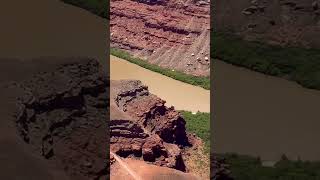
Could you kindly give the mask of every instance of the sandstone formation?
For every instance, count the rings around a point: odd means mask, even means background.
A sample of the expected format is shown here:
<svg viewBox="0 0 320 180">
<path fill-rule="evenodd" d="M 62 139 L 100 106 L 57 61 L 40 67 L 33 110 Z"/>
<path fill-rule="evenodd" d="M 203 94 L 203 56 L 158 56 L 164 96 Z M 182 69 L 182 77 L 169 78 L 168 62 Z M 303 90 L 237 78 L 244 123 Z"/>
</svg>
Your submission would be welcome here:
<svg viewBox="0 0 320 180">
<path fill-rule="evenodd" d="M 186 123 L 182 116 L 171 107 L 165 107 L 165 101 L 150 93 L 147 87 L 137 80 L 110 81 L 111 90 L 110 93 L 110 151 L 120 157 L 124 164 L 137 173 L 143 177 L 148 177 L 155 176 L 162 173 L 167 174 L 167 178 L 188 179 L 198 178 L 190 174 L 180 172 L 183 171 L 188 172 L 188 168 L 184 161 L 192 153 L 196 153 L 195 149 L 199 148 L 200 141 L 195 135 L 187 133 L 185 126 Z M 217 159 L 213 156 L 211 164 L 211 179 L 218 180 L 232 180 L 230 171 L 228 166 L 223 159 Z M 122 167 L 112 155 L 109 163 L 111 163 L 110 172 L 111 179 L 116 179 L 120 177 L 124 177 L 131 179 L 127 169 Z M 169 170 L 167 168 L 176 170 Z M 143 170 L 139 170 L 141 167 Z"/>
<path fill-rule="evenodd" d="M 169 108 L 164 105 L 165 102 L 154 95 L 150 94 L 146 86 L 142 85 L 141 81 L 133 80 L 122 80 L 120 81 L 111 81 L 110 106 L 111 110 L 110 131 L 110 150 L 122 157 L 137 159 L 143 160 L 154 164 L 160 166 L 178 169 L 178 170 L 185 171 L 185 165 L 183 161 L 181 152 L 183 147 L 189 146 L 189 142 L 187 136 L 185 126 L 185 121 L 178 112 L 175 111 L 173 107 Z"/>
<path fill-rule="evenodd" d="M 235 1 L 229 0 L 221 1 L 214 1 L 213 12 L 214 15 L 212 19 L 214 28 L 218 31 L 229 31 L 240 35 L 248 40 L 258 40 L 267 42 L 273 44 L 310 47 L 320 48 L 320 39 L 318 35 L 320 30 L 320 15 L 319 0 L 268 0 L 270 1 L 262 0 L 241 0 Z"/>
<path fill-rule="evenodd" d="M 30 145 L 36 155 L 40 156 L 48 162 L 46 163 L 52 163 L 64 170 L 71 179 L 105 179 L 108 173 L 107 150 L 107 132 L 108 128 L 107 124 L 108 90 L 107 91 L 108 80 L 104 77 L 97 61 L 89 59 L 79 59 L 72 63 L 67 63 L 49 71 L 40 72 L 36 74 L 30 79 L 23 82 L 14 84 L 15 88 L 21 89 L 24 93 L 17 99 L 16 125 L 18 133 L 25 142 Z"/>
<path fill-rule="evenodd" d="M 209 76 L 210 68 L 209 54 L 210 36 L 210 8 L 209 1 L 204 0 L 196 1 L 160 0 L 112 0 L 110 3 L 110 16 L 111 46 L 125 50 L 136 56 L 146 60 L 151 63 L 167 68 L 179 70 L 187 73 L 199 76 Z"/>
</svg>

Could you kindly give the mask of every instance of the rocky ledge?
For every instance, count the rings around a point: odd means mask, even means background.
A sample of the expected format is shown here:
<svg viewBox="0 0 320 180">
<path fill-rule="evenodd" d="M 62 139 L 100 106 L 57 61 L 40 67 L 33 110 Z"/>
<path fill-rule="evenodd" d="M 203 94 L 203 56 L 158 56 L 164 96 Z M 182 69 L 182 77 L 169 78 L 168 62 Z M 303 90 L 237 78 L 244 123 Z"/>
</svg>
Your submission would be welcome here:
<svg viewBox="0 0 320 180">
<path fill-rule="evenodd" d="M 199 148 L 199 139 L 194 135 L 188 133 L 185 126 L 186 122 L 179 112 L 175 111 L 173 107 L 165 107 L 165 101 L 150 93 L 147 86 L 144 86 L 139 80 L 122 80 L 118 81 L 111 81 L 110 102 L 111 113 L 110 126 L 110 151 L 120 157 L 130 168 L 135 169 L 139 166 L 147 169 L 143 170 L 147 172 L 149 168 L 153 169 L 156 174 L 163 171 L 167 172 L 168 170 L 162 168 L 166 168 L 180 170 L 172 172 L 180 179 L 179 171 L 188 172 L 189 169 L 184 161 L 191 151 L 187 150 Z M 211 179 L 220 180 L 232 180 L 230 171 L 228 166 L 223 159 L 212 158 L 211 166 L 212 170 L 211 175 Z M 118 170 L 122 166 L 112 157 L 110 162 L 111 164 L 111 177 L 120 177 L 124 174 L 123 170 Z M 192 179 L 192 174 L 181 174 L 181 177 Z M 146 164 L 156 165 L 160 168 L 150 167 Z"/>
<path fill-rule="evenodd" d="M 154 95 L 150 94 L 146 86 L 142 85 L 141 81 L 131 80 L 124 80 L 120 81 L 111 81 L 111 103 L 110 140 L 110 150 L 122 157 L 140 159 L 157 165 L 185 171 L 185 167 L 181 152 L 183 148 L 190 145 L 186 132 L 185 125 L 185 121 L 179 113 L 175 111 L 173 107 L 169 108 L 164 105 L 165 101 L 162 100 Z"/>
</svg>

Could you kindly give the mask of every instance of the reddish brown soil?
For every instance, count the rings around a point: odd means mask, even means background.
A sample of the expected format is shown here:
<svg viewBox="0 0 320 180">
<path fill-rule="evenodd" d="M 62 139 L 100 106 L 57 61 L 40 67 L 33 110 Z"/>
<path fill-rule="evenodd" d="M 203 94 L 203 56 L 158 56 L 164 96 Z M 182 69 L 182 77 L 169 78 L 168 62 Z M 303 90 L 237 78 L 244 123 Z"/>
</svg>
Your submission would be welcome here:
<svg viewBox="0 0 320 180">
<path fill-rule="evenodd" d="M 150 3 L 146 1 L 122 0 L 111 0 L 110 5 L 111 46 L 123 49 L 131 53 L 136 56 L 146 60 L 151 63 L 159 65 L 163 67 L 183 71 L 187 73 L 199 76 L 209 76 L 210 68 L 209 54 L 210 34 L 210 6 L 208 2 L 202 1 L 197 2 L 172 0 L 164 1 L 154 1 L 154 3 Z"/>
</svg>

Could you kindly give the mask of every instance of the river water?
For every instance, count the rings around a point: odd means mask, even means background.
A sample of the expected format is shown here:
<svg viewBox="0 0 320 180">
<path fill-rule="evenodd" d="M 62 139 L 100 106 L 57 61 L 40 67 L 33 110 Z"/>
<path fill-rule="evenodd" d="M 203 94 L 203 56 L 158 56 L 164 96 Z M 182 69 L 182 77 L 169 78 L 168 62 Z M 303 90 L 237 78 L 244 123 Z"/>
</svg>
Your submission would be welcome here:
<svg viewBox="0 0 320 180">
<path fill-rule="evenodd" d="M 186 110 L 194 112 L 200 111 L 201 112 L 210 112 L 210 91 L 199 87 L 194 86 L 181 82 L 160 74 L 151 71 L 129 62 L 113 56 L 110 56 L 110 78 L 113 80 L 128 79 L 132 79 L 141 80 L 143 84 L 148 85 L 150 92 L 167 101 L 166 105 L 169 106 L 173 105 L 177 110 Z"/>
<path fill-rule="evenodd" d="M 265 160 L 277 160 L 283 153 L 294 159 L 298 157 L 307 160 L 320 160 L 320 145 L 319 141 L 320 135 L 320 91 L 303 88 L 296 83 L 279 78 L 268 76 L 242 68 L 233 66 L 220 61 L 215 61 L 213 75 L 215 88 L 213 91 L 214 102 L 213 103 L 214 121 L 213 125 L 214 139 L 212 139 L 213 146 L 216 152 L 236 152 L 242 154 L 246 154 L 260 156 Z"/>
</svg>

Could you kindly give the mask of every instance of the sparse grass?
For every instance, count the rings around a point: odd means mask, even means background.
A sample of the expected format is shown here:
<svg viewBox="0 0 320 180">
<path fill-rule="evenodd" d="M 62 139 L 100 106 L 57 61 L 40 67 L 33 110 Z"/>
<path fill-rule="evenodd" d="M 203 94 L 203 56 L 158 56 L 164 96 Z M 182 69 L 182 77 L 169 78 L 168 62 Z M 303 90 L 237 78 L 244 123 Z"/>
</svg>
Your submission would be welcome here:
<svg viewBox="0 0 320 180">
<path fill-rule="evenodd" d="M 193 85 L 202 87 L 203 88 L 209 90 L 210 88 L 210 78 L 208 77 L 199 77 L 191 75 L 189 75 L 179 71 L 173 71 L 169 69 L 164 68 L 157 65 L 151 64 L 146 61 L 132 56 L 128 53 L 122 50 L 111 48 L 110 50 L 110 54 L 115 56 L 126 60 L 130 62 L 138 65 L 142 67 L 161 74 L 180 81 Z"/>
<path fill-rule="evenodd" d="M 192 112 L 186 111 L 180 111 L 186 121 L 186 127 L 187 131 L 191 133 L 195 133 L 199 138 L 201 138 L 204 143 L 204 146 L 199 147 L 189 152 L 190 156 L 186 157 L 186 162 L 189 168 L 191 168 L 190 172 L 200 175 L 202 179 L 209 179 L 210 175 L 210 113 L 203 113 L 199 112 L 195 114 L 190 113 Z"/>
<path fill-rule="evenodd" d="M 185 162 L 187 167 L 188 167 L 189 172 L 193 174 L 197 174 L 201 179 L 209 179 L 210 177 L 210 158 L 209 154 L 204 151 L 203 147 L 199 147 L 196 149 L 190 149 L 186 152 L 191 155 L 184 157 L 184 162 Z"/>
<path fill-rule="evenodd" d="M 187 111 L 180 111 L 186 121 L 186 127 L 188 132 L 190 132 L 194 133 L 204 141 L 205 147 L 204 149 L 206 153 L 209 153 L 210 151 L 210 113 L 197 112 L 196 114 L 192 114 L 191 112 Z"/>
<path fill-rule="evenodd" d="M 224 154 L 222 155 L 218 155 L 217 159 L 222 157 L 226 159 L 226 163 L 230 165 L 232 176 L 235 180 L 320 180 L 320 162 L 313 162 L 297 160 L 294 161 L 290 160 L 284 156 L 272 167 L 268 167 L 262 166 L 261 160 L 258 158 L 248 156 L 232 154 Z"/>
<path fill-rule="evenodd" d="M 109 14 L 109 1 L 105 0 L 60 0 L 62 1 L 69 4 L 80 7 L 89 11 L 92 13 L 104 18 L 108 18 Z"/>
<path fill-rule="evenodd" d="M 256 71 L 270 75 L 287 78 L 288 79 L 297 82 L 303 86 L 309 88 L 320 89 L 320 50 L 316 49 L 309 49 L 294 47 L 284 47 L 272 45 L 268 45 L 260 42 L 252 42 L 246 41 L 232 34 L 218 33 L 212 33 L 212 40 L 211 53 L 212 58 L 219 59 L 232 64 L 245 67 L 250 69 Z"/>
</svg>

